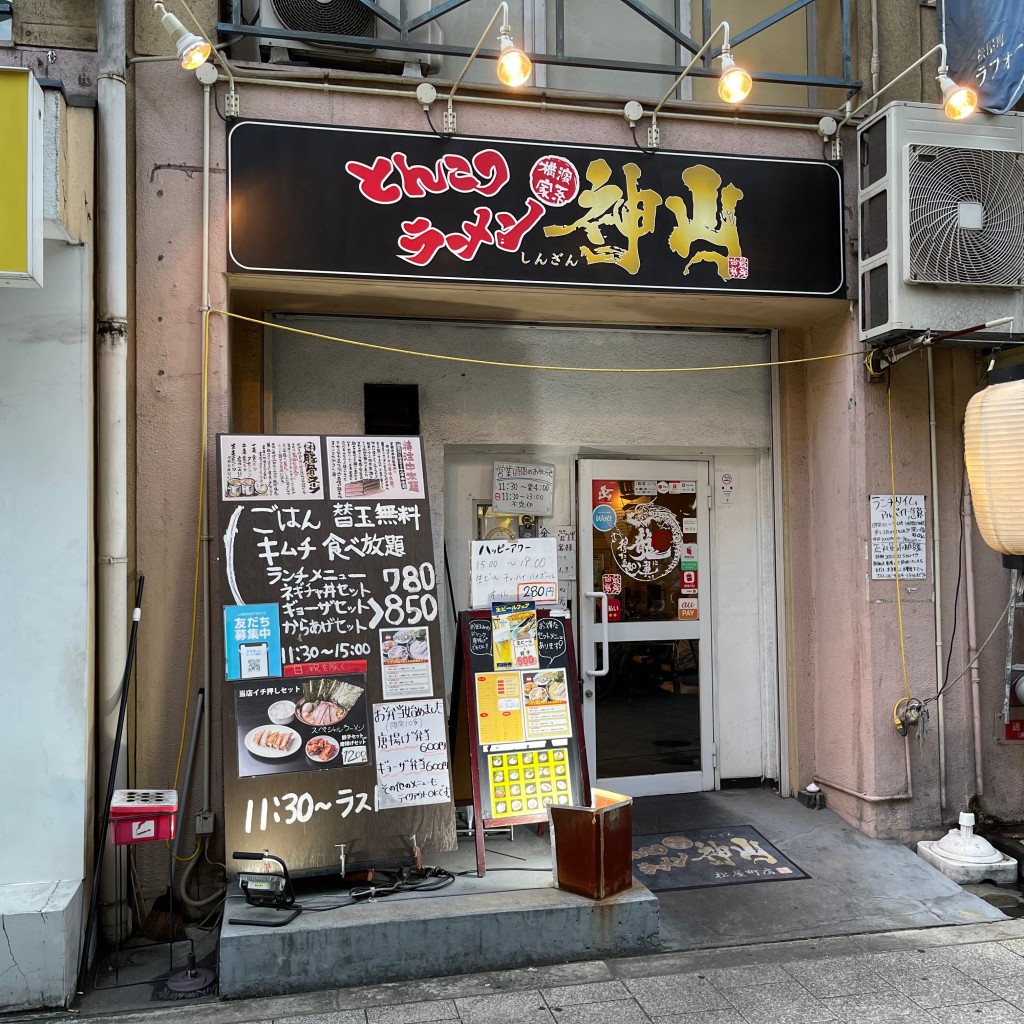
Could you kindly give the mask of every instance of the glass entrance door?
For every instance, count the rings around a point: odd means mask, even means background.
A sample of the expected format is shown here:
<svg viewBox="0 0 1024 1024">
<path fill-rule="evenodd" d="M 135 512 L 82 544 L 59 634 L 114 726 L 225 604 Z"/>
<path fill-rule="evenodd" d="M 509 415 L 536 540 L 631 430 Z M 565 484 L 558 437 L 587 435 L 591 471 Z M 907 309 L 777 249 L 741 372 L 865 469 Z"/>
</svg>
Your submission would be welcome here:
<svg viewBox="0 0 1024 1024">
<path fill-rule="evenodd" d="M 586 740 L 591 776 L 596 785 L 634 796 L 707 790 L 715 788 L 710 635 L 709 464 L 703 461 L 671 462 L 580 460 L 579 583 L 580 662 Z"/>
</svg>

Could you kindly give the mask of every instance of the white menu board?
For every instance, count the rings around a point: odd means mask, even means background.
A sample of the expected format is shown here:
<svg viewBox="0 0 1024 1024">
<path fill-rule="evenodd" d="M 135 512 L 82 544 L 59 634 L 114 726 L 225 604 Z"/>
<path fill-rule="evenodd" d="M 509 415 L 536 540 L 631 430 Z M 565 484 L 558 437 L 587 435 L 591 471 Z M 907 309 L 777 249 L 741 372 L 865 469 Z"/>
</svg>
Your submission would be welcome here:
<svg viewBox="0 0 1024 1024">
<path fill-rule="evenodd" d="M 471 590 L 470 601 L 473 608 L 488 607 L 495 601 L 533 601 L 539 604 L 553 605 L 558 601 L 557 538 L 521 538 L 516 540 L 471 541 Z"/>
<path fill-rule="evenodd" d="M 899 579 L 926 579 L 926 544 L 925 495 L 896 495 L 896 541 L 894 541 L 893 516 L 893 494 L 870 495 L 871 565 L 871 580 L 896 579 L 895 549 L 898 541 Z"/>
<path fill-rule="evenodd" d="M 450 774 L 443 699 L 432 699 L 416 701 L 396 701 L 373 705 L 373 726 L 377 782 L 377 806 L 382 809 L 419 804 L 445 803 L 451 800 Z"/>
</svg>

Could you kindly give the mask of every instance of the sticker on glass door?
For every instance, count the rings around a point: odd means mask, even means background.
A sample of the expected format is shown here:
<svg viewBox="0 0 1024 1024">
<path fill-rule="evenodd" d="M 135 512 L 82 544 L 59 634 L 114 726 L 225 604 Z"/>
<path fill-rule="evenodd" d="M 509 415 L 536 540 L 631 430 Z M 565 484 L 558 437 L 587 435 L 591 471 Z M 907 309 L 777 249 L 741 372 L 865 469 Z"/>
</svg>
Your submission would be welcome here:
<svg viewBox="0 0 1024 1024">
<path fill-rule="evenodd" d="M 683 586 L 679 575 L 683 558 L 689 555 L 687 569 L 696 568 L 690 564 L 696 545 L 696 485 L 694 481 L 662 481 L 642 480 L 630 481 L 596 480 L 591 483 L 594 529 L 608 535 L 607 547 L 615 566 L 629 579 L 642 583 L 670 581 L 681 593 L 693 588 Z"/>
</svg>

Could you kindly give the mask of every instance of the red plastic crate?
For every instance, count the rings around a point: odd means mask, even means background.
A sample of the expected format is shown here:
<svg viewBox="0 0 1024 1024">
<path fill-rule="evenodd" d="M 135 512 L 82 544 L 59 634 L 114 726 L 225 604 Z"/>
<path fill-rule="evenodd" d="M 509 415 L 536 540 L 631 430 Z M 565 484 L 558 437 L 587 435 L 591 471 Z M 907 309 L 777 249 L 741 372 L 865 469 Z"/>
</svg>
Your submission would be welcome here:
<svg viewBox="0 0 1024 1024">
<path fill-rule="evenodd" d="M 115 846 L 174 839 L 178 802 L 177 793 L 172 790 L 153 790 L 131 789 L 115 791 L 111 804 L 110 821 L 110 839 Z"/>
</svg>

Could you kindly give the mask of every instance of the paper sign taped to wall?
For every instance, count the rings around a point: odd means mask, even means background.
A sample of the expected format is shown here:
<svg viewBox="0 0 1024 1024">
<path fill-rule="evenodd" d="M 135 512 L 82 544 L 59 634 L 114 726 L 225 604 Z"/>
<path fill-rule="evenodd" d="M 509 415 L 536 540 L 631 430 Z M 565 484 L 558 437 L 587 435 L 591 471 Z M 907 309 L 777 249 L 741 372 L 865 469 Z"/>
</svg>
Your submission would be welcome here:
<svg viewBox="0 0 1024 1024">
<path fill-rule="evenodd" d="M 554 605 L 558 599 L 557 542 L 556 538 L 522 538 L 515 540 L 471 541 L 471 607 L 487 607 L 497 601 L 534 601 L 539 604 Z"/>
<path fill-rule="evenodd" d="M 926 579 L 926 551 L 925 495 L 896 495 L 896 516 L 894 529 L 892 494 L 870 495 L 871 561 L 871 580 L 896 579 L 897 559 L 899 579 Z"/>
<path fill-rule="evenodd" d="M 378 792 L 377 806 L 382 809 L 418 804 L 432 804 L 449 802 L 451 795 L 444 703 L 440 698 L 416 701 L 396 701 L 373 705 L 373 729 Z"/>
<path fill-rule="evenodd" d="M 493 511 L 550 517 L 553 513 L 553 503 L 555 467 L 551 465 L 495 462 L 493 469 Z"/>
</svg>

